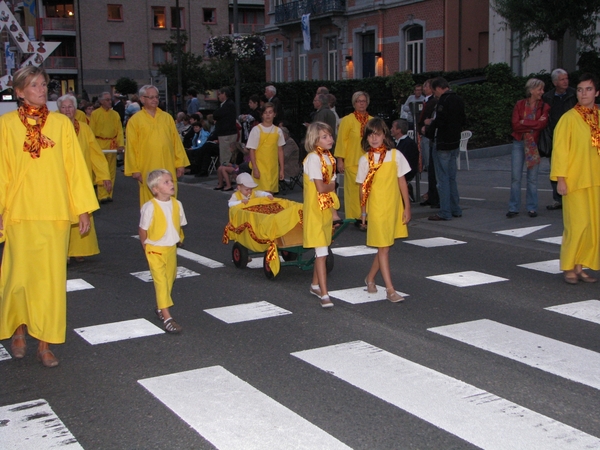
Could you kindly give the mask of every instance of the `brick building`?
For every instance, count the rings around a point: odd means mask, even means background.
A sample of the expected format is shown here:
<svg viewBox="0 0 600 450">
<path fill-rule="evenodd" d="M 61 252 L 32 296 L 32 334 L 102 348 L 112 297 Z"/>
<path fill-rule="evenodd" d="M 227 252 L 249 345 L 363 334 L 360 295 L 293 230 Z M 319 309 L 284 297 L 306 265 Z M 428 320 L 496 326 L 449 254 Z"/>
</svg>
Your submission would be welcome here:
<svg viewBox="0 0 600 450">
<path fill-rule="evenodd" d="M 267 79 L 271 81 L 284 81 L 318 79 L 334 80 L 389 75 L 397 71 L 410 70 L 414 73 L 429 71 L 456 70 L 484 67 L 488 62 L 488 28 L 489 2 L 481 0 L 301 0 L 295 1 L 267 0 L 265 6 L 265 35 L 268 48 L 266 62 Z M 304 49 L 301 25 L 302 15 L 310 13 L 311 50 Z"/>
</svg>

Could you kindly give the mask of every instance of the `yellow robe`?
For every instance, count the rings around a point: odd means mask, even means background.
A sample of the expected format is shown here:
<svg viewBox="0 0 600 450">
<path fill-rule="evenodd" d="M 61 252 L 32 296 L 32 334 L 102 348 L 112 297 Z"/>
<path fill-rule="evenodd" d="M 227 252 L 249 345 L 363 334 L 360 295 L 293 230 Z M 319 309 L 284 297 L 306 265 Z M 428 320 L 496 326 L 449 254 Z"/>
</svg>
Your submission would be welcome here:
<svg viewBox="0 0 600 450">
<path fill-rule="evenodd" d="M 124 142 L 123 127 L 118 113 L 112 109 L 106 110 L 101 107 L 92 112 L 90 122 L 90 126 L 94 133 L 101 150 L 115 149 L 124 146 Z M 103 186 L 98 186 L 98 198 L 101 200 L 113 197 L 116 175 L 116 165 L 117 157 L 116 153 L 106 153 L 105 156 L 108 163 L 113 186 L 113 190 L 110 194 L 105 190 Z"/>
<path fill-rule="evenodd" d="M 303 196 L 304 200 L 303 207 L 303 247 L 308 248 L 327 247 L 331 244 L 333 227 L 332 207 L 321 211 L 318 200 L 318 193 L 315 182 L 309 178 L 309 175 L 305 172 L 303 175 Z M 331 192 L 334 202 L 333 208 L 339 208 L 339 200 L 335 192 Z M 332 170 L 333 166 L 327 164 L 327 169 L 330 177 L 333 175 Z M 310 153 L 307 158 L 315 156 L 320 159 L 316 153 Z"/>
<path fill-rule="evenodd" d="M 140 183 L 140 207 L 154 197 L 146 184 L 146 178 L 149 172 L 158 169 L 165 169 L 171 172 L 177 193 L 177 187 L 176 168 L 190 165 L 189 161 L 173 120 L 169 114 L 157 108 L 154 118 L 144 109 L 132 116 L 127 123 L 127 143 L 125 155 L 125 175 L 130 176 L 134 173 L 138 172 L 142 174 L 143 183 Z"/>
<path fill-rule="evenodd" d="M 600 270 L 600 157 L 597 149 L 591 145 L 591 136 L 590 129 L 577 111 L 573 109 L 564 114 L 559 121 L 554 132 L 550 178 L 555 181 L 560 177 L 564 177 L 567 185 L 567 195 L 562 197 L 564 229 L 560 257 L 560 270 L 572 270 L 576 264 L 581 264 L 594 270 Z"/>
<path fill-rule="evenodd" d="M 278 144 L 279 138 L 279 127 L 273 126 L 271 132 L 265 132 L 260 124 L 258 126 L 260 133 L 258 148 L 255 150 L 256 163 L 260 172 L 260 179 L 253 178 L 258 185 L 257 189 L 273 193 L 279 192 L 279 148 Z"/>
<path fill-rule="evenodd" d="M 86 164 L 90 177 L 95 184 L 100 185 L 105 180 L 110 180 L 110 174 L 107 161 L 98 144 L 90 127 L 86 124 L 84 119 L 84 122 L 78 121 L 80 129 L 78 135 L 78 139 Z M 78 224 L 71 225 L 68 256 L 75 257 L 91 256 L 100 253 L 93 217 L 90 217 L 91 224 L 89 232 L 83 235 L 80 234 Z"/>
<path fill-rule="evenodd" d="M 26 324 L 30 335 L 49 343 L 61 343 L 65 341 L 66 325 L 66 263 L 70 223 L 77 223 L 78 215 L 98 209 L 98 204 L 79 144 L 71 121 L 64 115 L 51 112 L 41 132 L 56 144 L 52 147 L 41 150 L 40 158 L 34 160 L 23 148 L 26 131 L 15 110 L 0 117 L 0 213 L 3 217 L 6 240 L 0 275 L 0 339 L 8 339 L 20 324 Z"/>
<path fill-rule="evenodd" d="M 85 123 L 85 124 L 89 125 L 89 119 L 85 113 L 81 110 L 80 109 L 76 109 L 75 118 L 77 120 L 81 123 Z"/>
<path fill-rule="evenodd" d="M 344 210 L 346 219 L 360 219 L 361 215 L 360 198 L 360 187 L 355 181 L 358 169 L 358 161 L 365 153 L 362 148 L 360 130 L 361 126 L 352 112 L 341 119 L 336 141 L 335 152 L 335 158 L 344 158 Z M 371 115 L 368 120 L 372 119 Z"/>
</svg>

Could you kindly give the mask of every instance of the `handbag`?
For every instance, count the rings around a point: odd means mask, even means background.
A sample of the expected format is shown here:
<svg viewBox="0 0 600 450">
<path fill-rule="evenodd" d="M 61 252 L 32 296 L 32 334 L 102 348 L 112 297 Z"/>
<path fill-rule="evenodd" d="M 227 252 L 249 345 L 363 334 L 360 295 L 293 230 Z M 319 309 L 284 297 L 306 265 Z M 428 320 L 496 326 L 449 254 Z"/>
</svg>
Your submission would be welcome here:
<svg viewBox="0 0 600 450">
<path fill-rule="evenodd" d="M 540 133 L 538 142 L 537 147 L 538 145 L 538 150 L 540 157 L 546 157 L 550 158 L 552 151 L 553 137 L 549 127 L 545 127 Z"/>
</svg>

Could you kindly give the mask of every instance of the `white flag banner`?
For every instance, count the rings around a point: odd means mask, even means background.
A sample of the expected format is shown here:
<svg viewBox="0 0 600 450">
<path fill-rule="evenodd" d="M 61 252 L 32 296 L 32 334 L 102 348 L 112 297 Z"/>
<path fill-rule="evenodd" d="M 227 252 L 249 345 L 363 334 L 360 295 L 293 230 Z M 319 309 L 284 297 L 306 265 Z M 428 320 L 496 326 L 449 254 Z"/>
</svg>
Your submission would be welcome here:
<svg viewBox="0 0 600 450">
<path fill-rule="evenodd" d="M 304 50 L 309 51 L 311 48 L 310 25 L 309 21 L 310 15 L 311 14 L 304 14 L 302 17 L 301 23 L 301 27 L 303 35 L 303 44 Z"/>
<path fill-rule="evenodd" d="M 9 42 L 5 42 L 5 50 L 6 68 L 9 73 L 13 69 L 15 69 L 15 54 L 11 51 L 10 50 L 10 44 Z"/>
</svg>

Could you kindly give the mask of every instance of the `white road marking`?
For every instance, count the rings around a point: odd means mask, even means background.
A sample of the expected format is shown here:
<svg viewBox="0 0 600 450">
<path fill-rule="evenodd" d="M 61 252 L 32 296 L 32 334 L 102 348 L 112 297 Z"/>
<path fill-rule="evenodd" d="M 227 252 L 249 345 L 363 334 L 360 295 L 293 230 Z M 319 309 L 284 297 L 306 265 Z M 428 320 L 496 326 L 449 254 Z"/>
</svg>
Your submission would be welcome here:
<svg viewBox="0 0 600 450">
<path fill-rule="evenodd" d="M 347 343 L 293 353 L 292 355 L 358 388 L 450 433 L 476 446 L 489 450 L 522 449 L 555 449 L 559 450 L 589 448 L 600 448 L 599 439 L 488 392 L 395 355 L 362 341 Z"/>
<path fill-rule="evenodd" d="M 487 199 L 479 198 L 462 197 L 460 197 L 460 200 L 464 200 L 477 201 L 484 201 Z"/>
<path fill-rule="evenodd" d="M 506 190 L 510 190 L 511 188 L 512 187 L 508 187 L 496 186 L 498 187 L 494 187 L 494 189 Z M 537 191 L 540 192 L 552 192 L 552 189 L 542 189 L 538 188 Z M 521 188 L 521 191 L 526 191 L 526 188 Z"/>
<path fill-rule="evenodd" d="M 523 237 L 550 226 L 550 224 L 545 225 L 521 228 L 495 231 L 492 233 L 498 234 L 516 237 Z"/>
<path fill-rule="evenodd" d="M 179 256 L 193 261 L 210 268 L 217 268 L 226 267 L 223 263 L 207 258 L 184 249 L 178 247 L 177 251 L 177 255 Z"/>
<path fill-rule="evenodd" d="M 220 450 L 289 449 L 350 449 L 346 445 L 220 366 L 204 368 L 139 380 L 140 384 L 207 440 Z"/>
<path fill-rule="evenodd" d="M 467 287 L 498 282 L 504 281 L 508 281 L 508 279 L 475 271 L 465 271 L 461 272 L 425 277 L 427 278 L 436 281 L 459 287 Z"/>
<path fill-rule="evenodd" d="M 466 244 L 466 242 L 457 240 L 450 239 L 442 237 L 435 237 L 433 238 L 422 239 L 412 240 L 407 240 L 403 241 L 404 243 L 429 248 L 455 245 Z"/>
<path fill-rule="evenodd" d="M 252 269 L 262 269 L 263 265 L 264 257 L 256 256 L 252 256 L 252 261 L 248 262 L 246 267 Z M 279 259 L 280 257 L 280 262 L 286 262 L 280 254 Z"/>
<path fill-rule="evenodd" d="M 377 253 L 377 248 L 369 247 L 365 245 L 357 245 L 359 246 L 340 247 L 331 249 L 333 254 L 345 257 L 368 255 Z"/>
<path fill-rule="evenodd" d="M 82 447 L 45 400 L 41 399 L 32 401 L 0 407 L 0 446 L 5 449 L 18 450 L 29 450 L 33 449 L 40 450 L 62 448 L 66 448 L 70 450 L 83 449 Z"/>
<path fill-rule="evenodd" d="M 553 237 L 537 239 L 539 241 L 555 244 L 562 245 L 562 236 L 555 236 L 557 237 Z"/>
<path fill-rule="evenodd" d="M 518 265 L 520 267 L 552 274 L 557 274 L 562 273 L 560 266 L 560 262 L 559 259 L 544 261 Z"/>
<path fill-rule="evenodd" d="M 595 388 L 600 390 L 600 354 L 592 351 L 506 325 L 485 319 L 428 329 L 433 332 L 493 353 L 573 381 Z"/>
<path fill-rule="evenodd" d="M 73 279 L 71 280 L 67 280 L 66 288 L 67 292 L 77 291 L 81 290 L 94 289 L 94 286 L 82 279 Z"/>
<path fill-rule="evenodd" d="M 73 330 L 85 340 L 92 345 L 104 344 L 105 343 L 156 335 L 165 333 L 165 331 L 154 325 L 145 319 L 136 319 L 131 320 L 104 324 L 79 328 Z"/>
<path fill-rule="evenodd" d="M 376 285 L 378 293 L 369 294 L 366 290 L 366 286 L 362 286 L 357 288 L 352 288 L 340 290 L 329 291 L 329 296 L 353 304 L 358 304 L 386 300 L 386 291 L 385 287 Z M 408 294 L 398 291 L 396 292 L 403 297 L 408 297 Z"/>
<path fill-rule="evenodd" d="M 176 279 L 191 277 L 195 276 L 199 276 L 200 274 L 181 266 L 177 267 L 177 272 Z M 131 275 L 145 282 L 152 282 L 153 280 L 150 271 L 142 271 L 140 272 L 131 273 Z"/>
<path fill-rule="evenodd" d="M 544 308 L 547 310 L 555 312 L 583 320 L 595 323 L 600 325 L 600 301 L 595 299 L 589 300 L 560 305 Z"/>
<path fill-rule="evenodd" d="M 203 311 L 222 321 L 230 324 L 279 316 L 292 314 L 291 312 L 265 301 L 216 308 L 206 309 Z"/>
<path fill-rule="evenodd" d="M 8 352 L 0 343 L 0 361 L 12 359 L 11 355 Z M 0 425 L 1 427 L 1 423 Z"/>
</svg>

